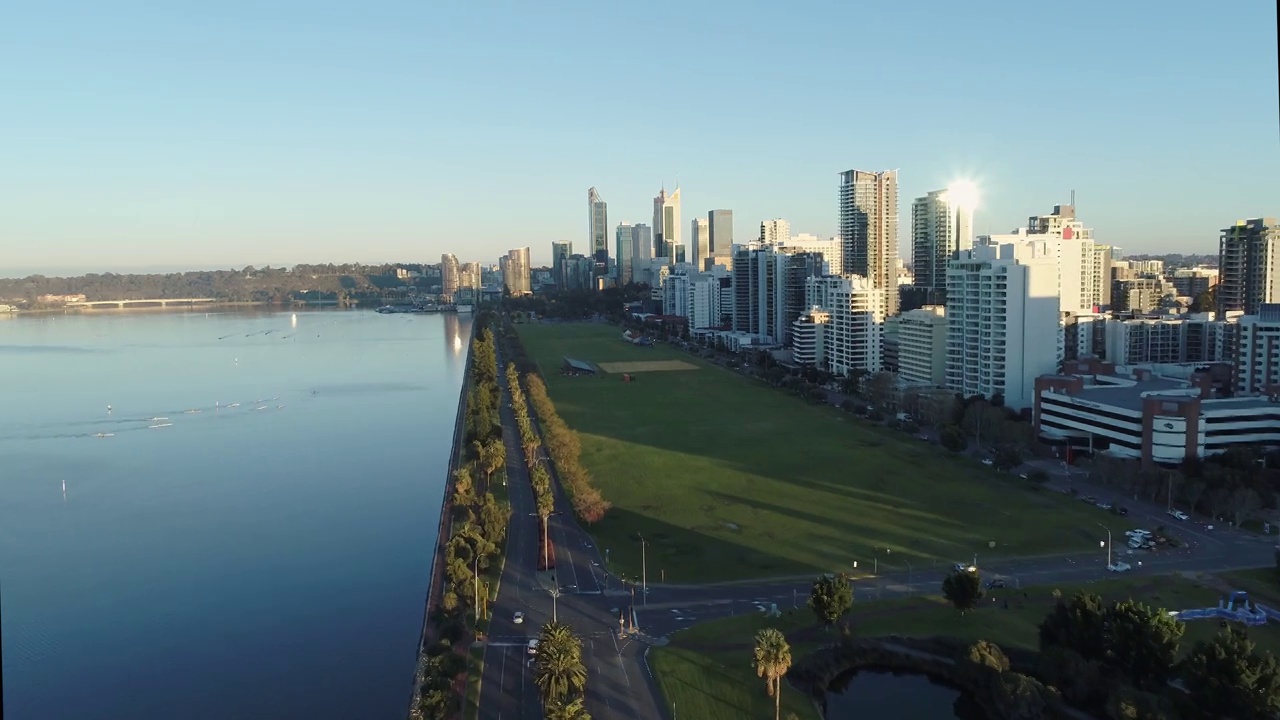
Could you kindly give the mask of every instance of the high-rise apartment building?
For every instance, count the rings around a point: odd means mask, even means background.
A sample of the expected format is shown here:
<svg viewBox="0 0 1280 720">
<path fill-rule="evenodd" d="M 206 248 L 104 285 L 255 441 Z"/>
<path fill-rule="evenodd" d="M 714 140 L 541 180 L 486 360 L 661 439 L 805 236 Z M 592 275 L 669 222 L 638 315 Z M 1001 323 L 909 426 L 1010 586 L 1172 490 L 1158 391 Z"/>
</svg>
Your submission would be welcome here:
<svg viewBox="0 0 1280 720">
<path fill-rule="evenodd" d="M 887 314 L 888 291 L 875 287 L 864 277 L 852 275 L 843 277 L 831 276 L 811 277 L 806 280 L 806 297 L 808 306 L 829 313 L 829 319 L 819 322 L 821 317 L 811 317 L 812 324 L 821 324 L 821 329 L 805 327 L 806 323 L 793 324 L 793 332 L 799 331 L 803 354 L 810 351 L 810 345 L 819 344 L 821 358 L 816 364 L 837 375 L 846 376 L 854 370 L 877 372 L 883 368 L 883 329 Z M 822 336 L 811 341 L 809 335 L 814 332 L 820 332 Z"/>
<path fill-rule="evenodd" d="M 1152 318 L 1123 319 L 1113 318 L 1105 323 L 1105 351 L 1097 354 L 1115 365 L 1208 363 L 1236 361 L 1229 351 L 1237 329 L 1234 318 L 1230 321 L 1212 321 L 1210 313 L 1195 313 L 1186 315 Z"/>
<path fill-rule="evenodd" d="M 897 370 L 899 379 L 905 383 L 942 387 L 946 386 L 946 370 L 948 325 L 944 306 L 931 305 L 906 312 L 897 317 Z"/>
<path fill-rule="evenodd" d="M 651 227 L 642 223 L 638 223 L 632 226 L 633 248 L 632 246 L 633 278 L 636 273 L 634 268 L 638 267 L 642 264 L 647 266 L 653 258 L 654 244 L 653 231 Z"/>
<path fill-rule="evenodd" d="M 888 315 L 896 315 L 899 302 L 897 287 L 898 230 L 898 192 L 897 171 L 869 172 L 857 170 L 840 172 L 839 202 L 840 214 L 839 220 L 843 254 L 842 262 L 843 272 L 866 277 L 872 287 L 886 291 L 886 309 Z"/>
<path fill-rule="evenodd" d="M 681 233 L 681 209 L 680 190 L 678 186 L 669 196 L 663 188 L 654 200 L 654 258 L 665 258 L 668 263 L 675 263 L 679 254 L 677 249 L 683 247 Z"/>
<path fill-rule="evenodd" d="M 455 255 L 446 253 L 441 256 L 441 281 L 443 298 L 445 303 L 453 302 L 458 291 L 460 283 L 460 269 L 458 260 Z"/>
<path fill-rule="evenodd" d="M 1008 407 L 1018 410 L 1033 405 L 1035 378 L 1056 371 L 1062 351 L 1058 295 L 1057 264 L 1045 243 L 974 247 L 949 263 L 946 312 L 947 324 L 947 387 L 967 397 L 978 394 L 991 398 L 999 393 Z"/>
<path fill-rule="evenodd" d="M 734 257 L 733 279 L 734 297 L 734 330 L 769 337 L 774 343 L 785 344 L 790 341 L 793 322 L 810 307 L 806 304 L 806 283 L 809 277 L 822 276 L 823 258 L 816 253 L 790 253 L 765 247 L 741 249 Z"/>
<path fill-rule="evenodd" d="M 607 271 L 609 259 L 608 250 L 608 237 L 607 204 L 601 197 L 596 188 L 592 187 L 588 191 L 589 219 L 589 245 L 591 256 L 596 266 L 594 271 L 594 275 L 603 275 Z"/>
<path fill-rule="evenodd" d="M 960 252 L 973 248 L 973 212 L 962 192 L 944 189 L 930 192 L 912 202 L 912 257 L 913 285 L 921 290 L 931 303 L 945 303 L 947 264 Z"/>
<path fill-rule="evenodd" d="M 732 211 L 727 209 L 716 209 L 708 212 L 708 227 L 709 253 L 715 259 L 714 263 L 730 266 L 732 262 L 732 247 L 734 240 Z"/>
<path fill-rule="evenodd" d="M 559 290 L 565 290 L 569 288 L 568 271 L 568 259 L 573 255 L 572 242 L 552 242 L 552 280 Z"/>
<path fill-rule="evenodd" d="M 691 234 L 689 239 L 691 260 L 692 264 L 699 270 L 704 269 L 705 261 L 709 256 L 710 244 L 710 232 L 709 219 L 699 217 L 691 220 Z"/>
<path fill-rule="evenodd" d="M 1219 274 L 1217 268 L 1180 268 L 1173 271 L 1170 280 L 1178 297 L 1195 298 L 1201 294 L 1207 292 L 1217 284 Z"/>
<path fill-rule="evenodd" d="M 528 247 L 511 250 L 501 258 L 499 263 L 504 285 L 508 292 L 514 296 L 527 295 L 532 293 L 530 251 Z"/>
<path fill-rule="evenodd" d="M 1256 314 L 1240 317 L 1237 369 L 1236 374 L 1237 394 L 1244 395 L 1260 394 L 1270 396 L 1280 396 L 1280 304 L 1261 303 Z"/>
<path fill-rule="evenodd" d="M 790 240 L 791 235 L 789 222 L 784 219 L 774 219 L 762 221 L 760 226 L 759 243 L 763 245 L 772 245 L 784 243 Z"/>
<path fill-rule="evenodd" d="M 1235 222 L 1233 226 L 1223 229 L 1220 236 L 1219 281 L 1216 295 L 1219 318 L 1227 311 L 1241 311 L 1248 315 L 1256 315 L 1263 304 L 1280 302 L 1280 226 L 1275 218 L 1254 218 Z"/>
<path fill-rule="evenodd" d="M 1029 217 L 1025 235 L 1032 240 L 1048 241 L 1050 252 L 1058 261 L 1060 307 L 1063 313 L 1093 313 L 1111 304 L 1111 277 L 1112 251 L 1110 247 L 1095 242 L 1091 230 L 1076 218 L 1074 205 L 1055 205 L 1051 214 Z"/>
<path fill-rule="evenodd" d="M 810 234 L 803 233 L 793 236 L 787 241 L 776 246 L 787 252 L 803 252 L 818 253 L 822 255 L 825 262 L 824 274 L 837 275 L 844 274 L 842 268 L 842 252 L 840 242 L 838 238 L 823 239 Z"/>
</svg>

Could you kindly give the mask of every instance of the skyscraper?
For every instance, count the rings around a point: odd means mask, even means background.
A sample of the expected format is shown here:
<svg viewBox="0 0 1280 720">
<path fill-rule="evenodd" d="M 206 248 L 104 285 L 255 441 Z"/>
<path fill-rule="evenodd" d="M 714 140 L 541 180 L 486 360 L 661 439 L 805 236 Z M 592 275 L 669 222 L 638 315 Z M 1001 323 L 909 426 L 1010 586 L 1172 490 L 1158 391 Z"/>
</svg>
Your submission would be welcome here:
<svg viewBox="0 0 1280 720">
<path fill-rule="evenodd" d="M 453 302 L 459 288 L 460 281 L 459 262 L 455 255 L 446 253 L 441 256 L 442 295 L 445 303 Z"/>
<path fill-rule="evenodd" d="M 943 189 L 929 192 L 912 203 L 912 257 L 913 285 L 928 294 L 928 304 L 945 304 L 947 264 L 960 251 L 973 249 L 973 208 L 964 202 L 963 193 Z"/>
<path fill-rule="evenodd" d="M 767 245 L 786 244 L 790 239 L 791 235 L 789 222 L 783 218 L 761 221 L 759 238 L 760 244 Z"/>
<path fill-rule="evenodd" d="M 552 242 L 552 278 L 558 290 L 568 289 L 568 259 L 573 253 L 572 242 Z"/>
<path fill-rule="evenodd" d="M 727 267 L 732 264 L 733 226 L 733 215 L 731 210 L 725 209 L 716 209 L 708 212 L 708 226 L 709 254 Z"/>
<path fill-rule="evenodd" d="M 843 254 L 842 266 L 845 273 L 866 277 L 873 288 L 885 290 L 887 315 L 897 315 L 898 303 L 897 265 L 898 249 L 898 194 L 897 171 L 868 172 L 857 170 L 848 170 L 840 174 L 839 202 L 840 214 L 839 220 Z"/>
<path fill-rule="evenodd" d="M 637 223 L 631 227 L 633 243 L 632 252 L 633 275 L 638 264 L 642 263 L 646 265 L 653 259 L 654 243 L 652 228 L 644 223 Z"/>
<path fill-rule="evenodd" d="M 1280 225 L 1275 218 L 1255 218 L 1237 221 L 1233 226 L 1221 230 L 1220 238 L 1219 281 L 1216 292 L 1218 317 L 1222 319 L 1227 311 L 1242 311 L 1248 315 L 1256 315 L 1263 304 L 1280 303 Z"/>
<path fill-rule="evenodd" d="M 532 290 L 531 282 L 530 251 L 528 247 L 510 250 L 505 256 L 500 258 L 500 267 L 505 287 L 511 295 L 516 296 L 531 294 Z"/>
<path fill-rule="evenodd" d="M 634 254 L 634 243 L 633 226 L 629 223 L 624 221 L 617 225 L 615 233 L 615 249 L 614 253 L 615 265 L 615 278 L 618 285 L 624 285 L 632 281 L 632 266 Z"/>
<path fill-rule="evenodd" d="M 663 188 L 654 200 L 654 258 L 666 258 L 668 263 L 675 263 L 677 254 L 676 248 L 681 246 L 681 211 L 680 190 L 678 186 L 669 196 Z"/>
<path fill-rule="evenodd" d="M 607 245 L 608 237 L 607 204 L 601 197 L 596 188 L 592 187 L 588 192 L 590 253 L 596 265 L 595 275 L 602 275 L 607 271 L 609 258 Z"/>
<path fill-rule="evenodd" d="M 703 269 L 705 259 L 709 256 L 710 241 L 709 234 L 709 219 L 703 218 L 694 218 L 691 222 L 690 246 L 692 258 L 690 262 L 699 270 Z"/>
</svg>

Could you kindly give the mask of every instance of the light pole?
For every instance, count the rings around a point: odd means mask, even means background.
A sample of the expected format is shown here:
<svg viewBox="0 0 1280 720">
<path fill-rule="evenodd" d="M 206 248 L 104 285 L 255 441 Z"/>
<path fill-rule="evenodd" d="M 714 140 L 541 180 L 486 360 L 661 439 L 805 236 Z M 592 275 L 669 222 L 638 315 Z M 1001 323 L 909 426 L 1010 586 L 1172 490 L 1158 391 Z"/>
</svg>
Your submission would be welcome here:
<svg viewBox="0 0 1280 720">
<path fill-rule="evenodd" d="M 1105 529 L 1107 533 L 1106 550 L 1107 548 L 1107 565 L 1109 568 L 1112 564 L 1112 538 L 1110 528 L 1100 523 L 1096 523 Z"/>
<path fill-rule="evenodd" d="M 553 601 L 553 622 L 558 622 L 557 607 L 556 599 L 562 594 L 557 586 L 548 591 Z"/>
<path fill-rule="evenodd" d="M 647 606 L 647 560 L 646 549 L 647 543 L 643 537 L 639 535 L 642 545 L 642 603 Z"/>
</svg>

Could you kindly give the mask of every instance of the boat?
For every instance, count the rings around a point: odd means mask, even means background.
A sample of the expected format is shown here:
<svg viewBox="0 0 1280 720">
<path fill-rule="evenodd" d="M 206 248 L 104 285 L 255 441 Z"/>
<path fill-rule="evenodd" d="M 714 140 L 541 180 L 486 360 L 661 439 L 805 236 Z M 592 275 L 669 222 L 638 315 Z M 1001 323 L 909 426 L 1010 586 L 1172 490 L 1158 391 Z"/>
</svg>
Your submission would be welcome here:
<svg viewBox="0 0 1280 720">
<path fill-rule="evenodd" d="M 165 417 L 154 417 L 150 419 L 151 422 L 166 421 L 170 419 L 166 417 Z"/>
<path fill-rule="evenodd" d="M 148 426 L 152 429 L 167 427 L 172 426 L 172 423 L 165 422 L 167 423 L 162 423 Z"/>
<path fill-rule="evenodd" d="M 259 410 L 259 411 L 268 409 L 268 406 L 264 405 L 258 407 L 256 407 L 255 410 Z"/>
<path fill-rule="evenodd" d="M 232 408 L 239 407 L 241 403 L 235 402 L 237 403 L 232 403 L 225 407 Z"/>
<path fill-rule="evenodd" d="M 473 312 L 475 306 L 468 304 L 457 304 L 456 307 L 456 313 L 468 313 Z"/>
<path fill-rule="evenodd" d="M 99 438 L 104 438 L 113 437 L 115 433 L 105 433 L 99 432 L 93 436 Z"/>
<path fill-rule="evenodd" d="M 201 413 L 202 411 L 198 409 L 189 409 L 185 411 L 185 414 L 194 414 Z"/>
</svg>

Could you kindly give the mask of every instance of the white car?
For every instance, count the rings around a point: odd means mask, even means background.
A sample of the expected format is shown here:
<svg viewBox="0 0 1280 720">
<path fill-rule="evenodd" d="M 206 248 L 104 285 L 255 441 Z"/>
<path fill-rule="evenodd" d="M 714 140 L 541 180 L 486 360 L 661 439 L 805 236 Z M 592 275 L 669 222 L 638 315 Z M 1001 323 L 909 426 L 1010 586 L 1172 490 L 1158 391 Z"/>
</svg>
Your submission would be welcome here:
<svg viewBox="0 0 1280 720">
<path fill-rule="evenodd" d="M 1152 536 L 1151 532 L 1144 529 L 1133 529 L 1135 530 L 1126 531 L 1125 536 L 1136 539 L 1146 539 Z"/>
<path fill-rule="evenodd" d="M 1185 521 L 1189 519 L 1189 515 L 1181 511 L 1177 510 L 1174 510 L 1167 513 L 1180 521 Z"/>
<path fill-rule="evenodd" d="M 960 563 L 956 563 L 953 567 L 954 572 L 967 572 L 972 573 L 977 571 L 976 566 L 970 564 Z"/>
<path fill-rule="evenodd" d="M 990 466 L 994 464 L 993 460 L 989 459 L 990 458 L 986 458 L 981 461 L 983 465 Z"/>
<path fill-rule="evenodd" d="M 1118 572 L 1126 572 L 1130 570 L 1131 566 L 1127 563 L 1122 562 L 1118 562 L 1107 566 L 1107 571 Z"/>
<path fill-rule="evenodd" d="M 539 639 L 534 638 L 529 640 L 527 647 L 527 653 L 530 655 L 536 655 L 539 643 Z"/>
<path fill-rule="evenodd" d="M 516 611 L 513 616 L 513 624 L 522 624 L 524 620 L 524 616 L 523 612 Z"/>
</svg>

